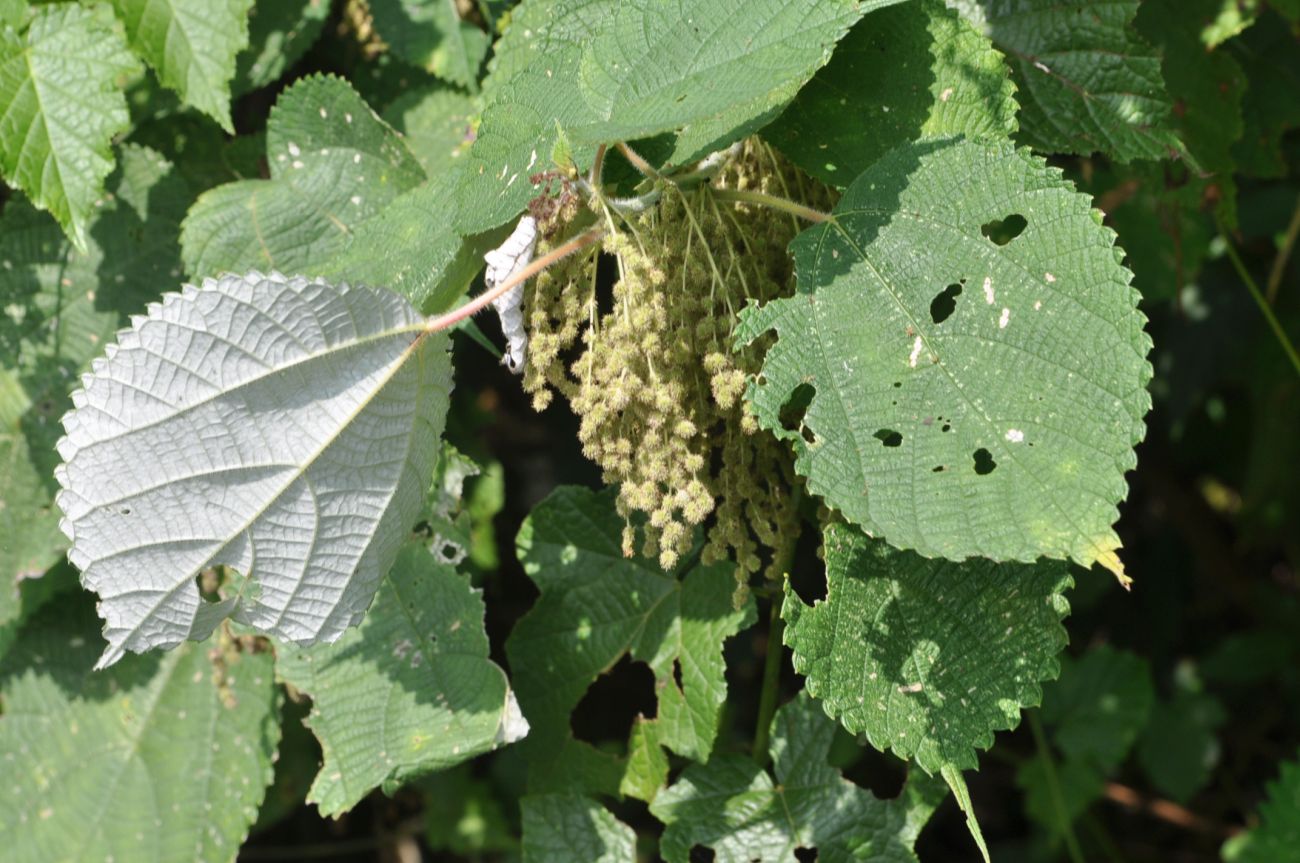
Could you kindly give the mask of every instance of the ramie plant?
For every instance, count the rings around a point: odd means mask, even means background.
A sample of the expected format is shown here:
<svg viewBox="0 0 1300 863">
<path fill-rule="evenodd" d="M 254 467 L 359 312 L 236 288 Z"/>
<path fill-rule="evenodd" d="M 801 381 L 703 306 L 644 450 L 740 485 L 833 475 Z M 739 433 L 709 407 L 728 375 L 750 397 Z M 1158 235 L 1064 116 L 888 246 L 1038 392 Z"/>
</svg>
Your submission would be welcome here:
<svg viewBox="0 0 1300 863">
<path fill-rule="evenodd" d="M 735 559 L 741 584 L 768 559 L 770 576 L 780 578 L 798 535 L 796 480 L 789 449 L 760 430 L 741 399 L 747 380 L 757 373 L 766 340 L 733 352 L 737 312 L 746 305 L 793 293 L 793 269 L 786 247 L 802 227 L 797 217 L 769 205 L 786 202 L 826 208 L 832 193 L 778 156 L 769 146 L 753 138 L 718 158 L 709 182 L 679 183 L 676 179 L 651 176 L 644 209 L 594 194 L 590 202 L 608 228 L 600 244 L 540 274 L 523 301 L 531 348 L 523 385 L 541 411 L 558 391 L 581 419 L 579 437 L 586 455 L 601 466 L 606 482 L 619 487 L 618 510 L 628 522 L 623 538 L 624 554 L 640 551 L 671 571 L 692 545 L 695 527 L 708 523 L 704 562 Z M 596 264 L 601 253 L 615 256 L 619 273 L 607 309 L 599 308 Z M 630 520 L 633 512 L 647 517 L 641 542 Z M 753 193 L 761 203 L 737 203 L 727 192 Z"/>
</svg>

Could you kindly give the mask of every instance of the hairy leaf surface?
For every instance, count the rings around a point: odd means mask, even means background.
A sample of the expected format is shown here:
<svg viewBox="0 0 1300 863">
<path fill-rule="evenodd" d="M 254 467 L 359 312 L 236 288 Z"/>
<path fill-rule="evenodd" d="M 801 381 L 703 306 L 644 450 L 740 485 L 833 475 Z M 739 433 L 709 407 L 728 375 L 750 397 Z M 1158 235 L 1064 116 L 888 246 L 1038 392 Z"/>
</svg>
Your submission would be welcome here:
<svg viewBox="0 0 1300 863">
<path fill-rule="evenodd" d="M 322 32 L 331 7 L 329 0 L 278 0 L 278 2 L 256 4 L 250 9 L 248 47 L 236 58 L 236 74 L 231 88 L 235 94 L 247 93 L 276 81 L 305 54 Z"/>
<path fill-rule="evenodd" d="M 272 763 L 280 736 L 271 655 L 238 652 L 229 645 L 188 645 L 165 655 L 130 657 L 106 673 L 89 672 L 100 643 L 89 598 L 82 594 L 63 598 L 32 620 L 0 668 L 0 695 L 5 709 L 0 719 L 0 752 L 4 753 L 4 782 L 0 784 L 0 832 L 5 838 L 5 859 L 14 863 L 117 860 L 162 863 L 178 860 L 232 860 L 250 829 L 272 775 Z"/>
<path fill-rule="evenodd" d="M 370 0 L 369 5 L 376 30 L 395 53 L 406 61 L 462 87 L 477 89 L 478 71 L 486 55 L 490 41 L 489 35 L 470 22 L 461 19 L 455 0 Z"/>
<path fill-rule="evenodd" d="M 513 631 L 506 646 L 520 703 L 534 730 L 527 743 L 531 763 L 530 788 L 546 786 L 554 778 L 577 776 L 575 787 L 610 791 L 595 778 L 615 776 L 618 767 L 572 736 L 568 716 L 593 681 L 626 654 L 649 665 L 655 676 L 658 708 L 656 719 L 639 723 L 653 725 L 655 741 L 687 757 L 703 761 L 711 753 L 726 692 L 722 654 L 722 641 L 754 621 L 752 600 L 738 610 L 733 603 L 735 584 L 731 565 L 689 566 L 679 573 L 664 573 L 655 562 L 642 557 L 624 558 L 621 549 L 622 518 L 615 511 L 612 489 L 598 494 L 582 488 L 562 487 L 535 508 L 521 530 L 518 542 L 520 559 L 543 595 Z"/>
<path fill-rule="evenodd" d="M 445 336 L 425 333 L 421 316 L 403 299 L 388 291 L 255 273 L 227 277 L 168 295 L 134 323 L 93 367 L 64 422 L 57 502 L 65 516 L 61 526 L 72 542 L 68 558 L 82 570 L 82 584 L 100 594 L 108 646 L 99 666 L 110 665 L 128 649 L 137 652 L 205 638 L 225 616 L 270 635 L 303 644 L 331 641 L 360 620 L 419 510 L 445 416 L 451 382 Z M 223 563 L 248 576 L 239 594 L 216 603 L 205 602 L 194 581 L 201 571 Z"/>
<path fill-rule="evenodd" d="M 763 135 L 809 173 L 828 184 L 843 187 L 895 146 L 925 138 L 954 136 L 1006 138 L 1016 130 L 1014 88 L 1002 56 L 981 33 L 938 0 L 923 0 L 880 10 L 859 21 L 837 46 L 830 63 L 818 72 L 776 122 Z"/>
<path fill-rule="evenodd" d="M 680 163 L 735 140 L 769 121 L 830 57 L 836 43 L 862 14 L 899 0 L 830 0 L 810 5 L 799 0 L 681 0 L 665 3 L 654 0 L 624 0 L 589 42 L 582 57 L 578 84 L 596 122 L 570 129 L 573 139 L 595 143 L 641 138 L 688 127 L 673 160 Z"/>
<path fill-rule="evenodd" d="M 771 748 L 774 771 L 770 774 L 749 757 L 730 754 L 715 755 L 707 764 L 689 765 L 678 780 L 651 803 L 651 813 L 668 825 L 661 840 L 661 851 L 668 863 L 686 863 L 695 844 L 713 849 L 715 863 L 770 863 L 796 861 L 796 848 L 816 848 L 817 860 L 838 863 L 861 860 L 885 863 L 914 863 L 913 842 L 946 791 L 941 784 L 926 777 L 912 776 L 898 797 L 884 801 L 844 778 L 826 762 L 836 727 L 805 693 L 777 711 L 772 724 Z"/>
<path fill-rule="evenodd" d="M 241 180 L 205 192 L 192 207 L 183 227 L 182 246 L 187 271 L 196 279 L 255 268 L 318 274 L 322 263 L 349 246 L 359 225 L 383 210 L 393 199 L 424 181 L 424 173 L 395 132 L 381 121 L 345 80 L 319 76 L 300 79 L 280 96 L 268 120 L 266 151 L 270 180 Z"/>
<path fill-rule="evenodd" d="M 391 790 L 415 775 L 449 767 L 521 737 L 528 732 L 502 670 L 488 658 L 482 598 L 452 567 L 438 563 L 424 546 L 406 545 L 387 574 L 361 626 L 344 634 L 338 642 L 299 649 L 286 645 L 278 649 L 277 674 L 312 699 L 312 711 L 306 722 L 320 741 L 325 758 L 307 799 L 329 817 L 348 811 L 377 786 Z"/>
<path fill-rule="evenodd" d="M 127 144 L 118 151 L 118 167 L 108 180 L 106 199 L 88 228 L 86 251 L 77 251 L 54 220 L 18 197 L 7 202 L 0 217 L 0 302 L 6 313 L 0 320 L 0 466 L 0 600 L 0 622 L 20 579 L 37 577 L 62 556 L 66 543 L 57 525 L 52 472 L 58 460 L 54 447 L 61 432 L 58 419 L 71 405 L 67 395 L 79 375 L 113 338 L 130 313 L 143 311 L 146 303 L 174 285 L 179 264 L 178 227 L 191 197 L 189 187 L 166 161 L 150 150 Z"/>
<path fill-rule="evenodd" d="M 1166 158 L 1179 152 L 1180 145 L 1169 124 L 1172 106 L 1161 76 L 1159 56 L 1131 27 L 1138 0 L 1111 0 L 1102 4 L 1091 0 L 947 0 L 983 24 L 994 43 L 1010 59 L 1021 105 L 1019 120 L 1024 142 L 1044 152 L 1088 154 L 1100 151 L 1121 161 Z"/>
<path fill-rule="evenodd" d="M 1267 785 L 1267 798 L 1259 807 L 1259 824 L 1247 832 L 1229 840 L 1224 847 L 1223 859 L 1229 863 L 1270 863 L 1292 859 L 1300 843 L 1300 760 L 1293 759 L 1282 764 L 1279 777 Z"/>
<path fill-rule="evenodd" d="M 1007 143 L 927 142 L 896 149 L 855 181 L 835 209 L 834 220 L 803 232 L 793 243 L 800 293 L 742 313 L 736 339 L 745 343 L 772 329 L 779 336 L 748 396 L 761 424 L 791 442 L 811 489 L 869 533 L 926 556 L 1030 561 L 1041 556 L 1101 563 L 1121 574 L 1113 525 L 1149 403 L 1146 322 L 1111 233 L 1058 172 Z M 782 421 L 782 409 L 804 384 L 816 391 L 797 429 Z"/>
<path fill-rule="evenodd" d="M 976 750 L 990 747 L 994 731 L 1016 727 L 1022 708 L 1039 704 L 1042 681 L 1057 676 L 1057 655 L 1068 640 L 1061 620 L 1069 609 L 1061 592 L 1071 583 L 1065 565 L 1056 561 L 1030 565 L 973 560 L 962 563 L 925 559 L 912 552 L 896 550 L 845 525 L 832 525 L 826 533 L 827 599 L 808 607 L 787 583 L 783 615 L 795 670 L 806 677 L 806 690 L 850 731 L 865 734 L 876 748 L 892 750 L 932 774 L 949 765 L 963 770 L 977 767 Z"/>
<path fill-rule="evenodd" d="M 633 830 L 619 821 L 597 801 L 587 797 L 571 794 L 526 795 L 521 801 L 523 835 L 522 850 L 524 863 L 569 863 L 576 860 L 593 863 L 636 863 L 636 836 Z"/>
<path fill-rule="evenodd" d="M 153 68 L 164 85 L 178 93 L 181 99 L 214 119 L 229 133 L 234 133 L 230 112 L 230 84 L 236 70 L 236 56 L 249 44 L 248 16 L 254 0 L 112 0 L 113 8 L 124 27 L 130 47 Z"/>
<path fill-rule="evenodd" d="M 25 192 L 38 208 L 51 212 L 78 248 L 85 250 L 94 205 L 113 166 L 110 150 L 111 138 L 128 127 L 127 103 L 117 83 L 138 66 L 119 36 L 99 12 L 73 3 L 41 6 L 23 37 L 9 29 L 0 29 L 0 176 Z"/>
</svg>

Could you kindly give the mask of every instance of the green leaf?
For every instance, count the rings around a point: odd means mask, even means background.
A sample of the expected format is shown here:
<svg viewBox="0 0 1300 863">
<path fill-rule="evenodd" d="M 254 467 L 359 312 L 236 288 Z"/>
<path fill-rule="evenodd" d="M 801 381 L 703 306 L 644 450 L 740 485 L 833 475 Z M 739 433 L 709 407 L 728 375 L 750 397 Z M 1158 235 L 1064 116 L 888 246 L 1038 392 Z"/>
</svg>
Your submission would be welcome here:
<svg viewBox="0 0 1300 863">
<path fill-rule="evenodd" d="M 195 278 L 256 268 L 318 273 L 322 263 L 349 246 L 358 227 L 424 179 L 423 171 L 395 132 L 384 124 L 345 81 L 333 77 L 315 76 L 298 80 L 280 96 L 269 117 L 266 150 L 272 179 L 233 182 L 205 192 L 191 209 L 183 227 L 182 245 L 187 271 Z"/>
<path fill-rule="evenodd" d="M 31 13 L 26 0 L 0 0 L 0 29 L 7 26 L 11 27 L 16 31 L 21 31 L 25 25 Z"/>
<path fill-rule="evenodd" d="M 37 11 L 24 37 L 8 29 L 0 30 L 0 174 L 9 183 L 23 190 L 38 208 L 51 212 L 81 251 L 87 247 L 86 232 L 105 179 L 111 171 L 110 139 L 127 128 L 129 119 L 125 98 L 117 86 L 118 80 L 136 70 L 136 62 L 104 16 L 74 3 L 43 6 Z"/>
<path fill-rule="evenodd" d="M 432 851 L 446 851 L 470 858 L 486 856 L 484 852 L 496 852 L 516 850 L 519 843 L 503 810 L 501 798 L 488 777 L 476 775 L 472 764 L 433 774 L 419 781 L 414 786 L 424 795 L 425 840 Z"/>
<path fill-rule="evenodd" d="M 1294 759 L 1281 765 L 1279 778 L 1267 785 L 1267 798 L 1259 807 L 1259 825 L 1247 832 L 1231 839 L 1224 845 L 1223 858 L 1228 863 L 1292 863 L 1300 858 L 1296 853 L 1300 846 L 1300 762 Z"/>
<path fill-rule="evenodd" d="M 1138 759 L 1153 784 L 1161 793 L 1178 802 L 1185 802 L 1205 786 L 1220 758 L 1221 748 L 1216 731 L 1227 719 L 1226 712 L 1218 699 L 1208 693 L 1180 690 L 1169 700 L 1156 703 L 1138 742 Z"/>
<path fill-rule="evenodd" d="M 657 718 L 638 722 L 652 727 L 655 741 L 686 757 L 704 761 L 712 750 L 726 691 L 721 643 L 755 621 L 752 600 L 737 609 L 732 599 L 736 587 L 731 564 L 690 566 L 691 555 L 680 572 L 666 573 L 645 557 L 624 558 L 620 547 L 624 520 L 615 511 L 613 489 L 598 494 L 577 487 L 561 487 L 535 508 L 519 533 L 518 550 L 526 571 L 542 595 L 512 632 L 506 647 L 520 703 L 534 730 L 527 742 L 531 791 L 555 786 L 578 776 L 569 787 L 612 792 L 607 780 L 618 775 L 616 765 L 572 737 L 568 717 L 592 682 L 626 654 L 649 665 L 656 678 Z"/>
<path fill-rule="evenodd" d="M 503 241 L 508 229 L 463 237 L 455 227 L 454 198 L 461 174 L 455 171 L 437 177 L 388 202 L 382 212 L 357 227 L 349 243 L 331 257 L 311 265 L 314 271 L 332 279 L 382 284 L 402 294 L 427 315 L 447 310 L 467 289 L 471 281 L 483 268 L 483 254 Z"/>
<path fill-rule="evenodd" d="M 804 693 L 778 711 L 771 726 L 772 775 L 749 758 L 737 755 L 716 755 L 706 764 L 688 766 L 676 783 L 658 795 L 650 807 L 653 814 L 667 825 L 661 840 L 661 852 L 668 863 L 685 863 L 696 844 L 713 849 L 715 863 L 793 863 L 795 848 L 816 848 L 818 861 L 829 863 L 868 860 L 878 863 L 914 863 L 912 846 L 922 826 L 947 792 L 939 782 L 913 775 L 898 798 L 882 800 L 844 778 L 826 762 L 836 727 Z"/>
<path fill-rule="evenodd" d="M 473 139 L 471 119 L 477 110 L 476 100 L 462 91 L 446 86 L 407 90 L 383 110 L 383 119 L 404 136 L 407 146 L 430 178 L 436 178 L 458 168 L 469 141 Z"/>
<path fill-rule="evenodd" d="M 830 0 L 812 5 L 792 0 L 684 0 L 670 9 L 655 0 L 624 0 L 601 29 L 593 33 L 582 57 L 578 82 L 595 121 L 566 129 L 574 141 L 593 143 L 637 139 L 701 124 L 710 131 L 687 130 L 691 145 L 679 145 L 675 155 L 679 163 L 701 154 L 704 146 L 720 147 L 758 128 L 773 117 L 830 57 L 836 43 L 863 14 L 899 0 Z"/>
<path fill-rule="evenodd" d="M 408 543 L 386 576 L 362 625 L 344 634 L 337 642 L 302 649 L 280 646 L 276 669 L 281 678 L 312 698 L 314 708 L 306 721 L 321 743 L 325 758 L 307 799 L 329 817 L 349 811 L 375 787 L 391 790 L 413 776 L 452 766 L 528 733 L 502 670 L 488 658 L 482 598 L 452 567 L 437 562 L 425 547 Z"/>
<path fill-rule="evenodd" d="M 455 84 L 472 89 L 477 87 L 478 72 L 487 53 L 490 37 L 475 25 L 460 18 L 455 0 L 368 0 L 375 29 L 398 57 Z"/>
<path fill-rule="evenodd" d="M 1300 127 L 1300 100 L 1294 97 L 1300 87 L 1300 52 L 1296 48 L 1296 39 L 1284 25 L 1252 27 L 1242 38 L 1231 43 L 1233 54 L 1243 68 L 1250 83 L 1243 102 L 1243 134 L 1232 150 L 1241 174 L 1256 177 L 1281 177 L 1287 175 L 1288 167 L 1282 151 L 1282 142 L 1288 131 Z"/>
<path fill-rule="evenodd" d="M 894 147 L 920 139 L 953 136 L 1006 138 L 1017 130 L 1014 91 L 1005 62 L 988 39 L 939 0 L 923 0 L 881 10 L 861 20 L 839 44 L 829 64 L 820 70 L 764 135 L 796 163 L 823 182 L 843 187 Z"/>
<path fill-rule="evenodd" d="M 1105 789 L 1106 777 L 1099 768 L 1087 761 L 1069 758 L 1049 766 L 1039 754 L 1021 763 L 1016 772 L 1015 782 L 1024 795 L 1025 813 L 1054 837 L 1062 837 L 1069 826 L 1085 813 L 1092 803 L 1100 799 Z"/>
<path fill-rule="evenodd" d="M 1170 127 L 1171 103 L 1162 81 L 1158 54 L 1133 30 L 1132 21 L 1139 4 L 1134 0 L 1098 3 L 1091 0 L 949 0 L 950 5 L 974 7 L 993 42 L 1010 60 L 1021 103 L 1020 124 L 1024 143 L 1044 152 L 1088 154 L 1100 151 L 1120 161 L 1167 158 L 1180 150 L 1180 143 Z"/>
<path fill-rule="evenodd" d="M 1172 125 L 1201 170 L 1194 173 L 1191 191 L 1218 203 L 1227 222 L 1236 225 L 1236 189 L 1233 176 L 1236 166 L 1231 149 L 1243 132 L 1241 105 L 1247 82 L 1240 66 L 1227 51 L 1206 51 L 1197 34 L 1200 21 L 1211 12 L 1220 0 L 1148 0 L 1140 7 L 1135 23 L 1138 31 L 1158 47 L 1162 55 L 1162 69 L 1170 95 L 1181 109 L 1174 112 Z"/>
<path fill-rule="evenodd" d="M 164 656 L 131 657 L 105 674 L 88 671 L 99 648 L 92 606 L 84 593 L 48 608 L 30 622 L 0 668 L 0 691 L 5 709 L 0 721 L 0 752 L 5 752 L 5 781 L 0 788 L 0 831 L 5 837 L 6 859 L 15 863 L 45 863 L 52 860 L 101 861 L 109 857 L 143 863 L 233 859 L 254 820 L 272 773 L 272 763 L 280 735 L 270 654 L 236 652 L 231 644 L 190 645 Z"/>
<path fill-rule="evenodd" d="M 457 194 L 457 224 L 462 233 L 476 233 L 498 227 L 520 212 L 536 192 L 529 177 L 546 169 L 560 129 L 591 119 L 591 112 L 579 92 L 578 79 L 583 50 L 593 34 L 605 28 L 617 4 L 616 0 L 524 0 L 512 12 L 509 26 L 495 48 L 492 71 L 483 87 L 484 109 L 475 140 L 466 155 L 466 167 Z M 586 170 L 595 149 L 586 146 L 574 155 L 579 168 Z"/>
<path fill-rule="evenodd" d="M 0 474 L 0 582 L 0 616 L 19 579 L 37 577 L 60 558 L 67 543 L 58 528 L 52 472 L 59 459 L 53 448 L 61 432 L 58 419 L 71 405 L 67 392 L 131 314 L 174 284 L 179 265 L 178 226 L 192 195 L 187 185 L 164 160 L 150 150 L 128 145 L 120 150 L 118 169 L 109 177 L 104 201 L 88 227 L 86 252 L 77 252 L 54 220 L 18 197 L 8 201 L 0 217 L 0 304 L 7 314 L 0 318 L 0 462 L 10 467 Z"/>
<path fill-rule="evenodd" d="M 230 83 L 235 74 L 237 56 L 249 43 L 248 14 L 254 0 L 111 0 L 113 8 L 124 27 L 130 47 L 153 68 L 162 84 L 178 93 L 182 100 L 215 120 L 229 133 L 235 133 L 230 114 Z"/>
<path fill-rule="evenodd" d="M 830 221 L 804 232 L 792 243 L 800 294 L 743 310 L 735 338 L 742 345 L 773 329 L 779 337 L 747 395 L 761 425 L 791 442 L 810 489 L 871 534 L 926 556 L 1031 561 L 1041 556 L 1101 563 L 1122 576 L 1113 524 L 1149 404 L 1149 338 L 1112 233 L 1056 170 L 1008 143 L 926 142 L 894 150 L 850 185 Z M 799 429 L 782 422 L 782 408 L 806 385 L 815 391 Z"/>
<path fill-rule="evenodd" d="M 826 534 L 827 597 L 811 607 L 802 603 L 787 582 L 783 616 L 787 622 L 785 641 L 792 648 L 794 669 L 806 677 L 806 690 L 851 732 L 863 733 L 878 750 L 890 749 L 932 774 L 949 765 L 965 770 L 978 767 L 976 750 L 991 747 L 994 731 L 1016 727 L 1022 708 L 1039 704 L 1042 682 L 1057 676 L 1057 656 L 1068 640 L 1061 622 L 1069 608 L 1062 592 L 1073 583 L 1063 563 L 997 564 L 983 560 L 954 563 L 896 550 L 845 525 L 831 525 Z"/>
<path fill-rule="evenodd" d="M 1069 758 L 1085 760 L 1107 772 L 1115 768 L 1123 761 L 1145 724 L 1154 699 L 1154 694 L 1146 661 L 1132 654 L 1103 645 L 1090 651 L 1080 660 L 1062 656 L 1060 678 L 1045 689 L 1042 708 L 1043 722 L 1053 729 L 1053 739 L 1059 749 Z"/>
<path fill-rule="evenodd" d="M 231 89 L 237 95 L 261 88 L 281 78 L 314 44 L 322 32 L 331 7 L 330 0 L 274 0 L 269 3 L 255 3 L 249 12 L 248 27 L 248 47 L 236 57 L 236 73 Z"/>
<path fill-rule="evenodd" d="M 423 319 L 403 298 L 383 290 L 255 273 L 226 277 L 167 296 L 125 330 L 72 397 L 77 408 L 65 416 L 57 501 L 65 516 L 61 526 L 73 542 L 68 558 L 82 570 L 82 584 L 100 594 L 108 646 L 99 666 L 113 664 L 128 650 L 137 652 L 205 638 L 226 616 L 278 638 L 306 644 L 333 640 L 360 621 L 419 512 L 447 408 L 451 379 L 446 335 L 426 332 Z M 248 577 L 239 594 L 215 603 L 204 602 L 194 580 L 202 570 L 224 563 Z"/>
<path fill-rule="evenodd" d="M 522 860 L 526 863 L 569 863 L 576 860 L 593 863 L 636 863 L 636 835 L 632 829 L 619 821 L 594 799 L 572 794 L 528 795 L 521 800 L 523 831 Z"/>
</svg>

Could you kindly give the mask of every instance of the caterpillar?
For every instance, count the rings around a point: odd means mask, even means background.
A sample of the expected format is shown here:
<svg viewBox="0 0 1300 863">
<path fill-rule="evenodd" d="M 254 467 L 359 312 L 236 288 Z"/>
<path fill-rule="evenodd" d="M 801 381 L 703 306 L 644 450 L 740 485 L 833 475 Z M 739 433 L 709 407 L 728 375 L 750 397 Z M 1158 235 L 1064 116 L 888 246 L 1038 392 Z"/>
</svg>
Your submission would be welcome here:
<svg viewBox="0 0 1300 863">
<path fill-rule="evenodd" d="M 485 254 L 486 269 L 484 277 L 486 287 L 490 290 L 529 264 L 532 260 L 537 240 L 537 222 L 531 215 L 524 215 L 520 219 L 514 231 L 501 245 Z M 492 302 L 499 316 L 503 334 L 507 342 L 502 362 L 513 374 L 522 374 L 528 345 L 528 337 L 524 324 L 522 309 L 525 284 L 521 282 Z"/>
</svg>

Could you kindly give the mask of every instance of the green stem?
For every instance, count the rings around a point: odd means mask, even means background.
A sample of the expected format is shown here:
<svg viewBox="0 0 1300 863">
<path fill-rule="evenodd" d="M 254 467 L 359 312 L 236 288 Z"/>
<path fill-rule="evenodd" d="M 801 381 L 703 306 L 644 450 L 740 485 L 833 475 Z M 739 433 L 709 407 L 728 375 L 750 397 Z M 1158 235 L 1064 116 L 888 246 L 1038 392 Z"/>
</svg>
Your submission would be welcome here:
<svg viewBox="0 0 1300 863">
<path fill-rule="evenodd" d="M 1300 357 L 1263 294 L 1238 254 L 1221 219 L 1216 216 L 1216 225 L 1225 242 L 1226 251 L 1239 276 L 1248 289 L 1272 331 L 1276 339 L 1287 355 L 1296 372 L 1300 376 Z"/>
<path fill-rule="evenodd" d="M 750 190 L 728 189 L 714 189 L 713 193 L 718 199 L 757 204 L 789 213 L 812 222 L 825 222 L 834 218 L 829 214 L 780 197 Z"/>
<path fill-rule="evenodd" d="M 1291 255 L 1300 234 L 1300 197 L 1297 202 L 1282 243 L 1272 264 L 1266 286 L 1266 298 L 1270 306 L 1275 302 L 1279 288 Z"/>
<path fill-rule="evenodd" d="M 758 715 L 758 722 L 753 742 L 752 757 L 761 766 L 765 766 L 769 759 L 770 729 L 777 705 L 781 665 L 784 650 L 783 637 L 785 624 L 781 614 L 782 601 L 780 597 L 772 597 L 770 618 Z"/>
<path fill-rule="evenodd" d="M 1086 863 L 1072 823 L 1066 811 L 1065 804 L 1059 780 L 1048 744 L 1036 710 L 1026 711 L 1027 721 L 1033 736 L 1039 757 L 1042 762 L 1053 807 L 1056 811 L 1068 854 L 1072 863 Z"/>
</svg>

